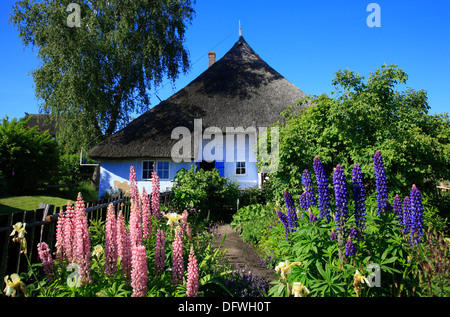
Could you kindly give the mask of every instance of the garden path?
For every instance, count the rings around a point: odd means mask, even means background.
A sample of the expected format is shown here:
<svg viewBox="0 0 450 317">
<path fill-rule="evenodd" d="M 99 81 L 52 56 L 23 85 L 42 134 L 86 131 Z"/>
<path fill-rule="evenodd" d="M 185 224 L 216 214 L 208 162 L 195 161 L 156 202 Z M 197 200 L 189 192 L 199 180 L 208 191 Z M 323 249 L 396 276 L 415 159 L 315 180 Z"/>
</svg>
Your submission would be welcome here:
<svg viewBox="0 0 450 317">
<path fill-rule="evenodd" d="M 225 240 L 220 250 L 226 250 L 226 256 L 232 264 L 236 265 L 240 268 L 246 268 L 263 277 L 268 282 L 278 279 L 272 269 L 268 269 L 265 264 L 260 264 L 260 258 L 254 248 L 249 244 L 244 242 L 238 233 L 227 224 L 218 225 L 217 230 L 217 234 L 218 236 L 215 242 L 217 248 L 222 241 L 224 235 L 226 235 Z"/>
</svg>

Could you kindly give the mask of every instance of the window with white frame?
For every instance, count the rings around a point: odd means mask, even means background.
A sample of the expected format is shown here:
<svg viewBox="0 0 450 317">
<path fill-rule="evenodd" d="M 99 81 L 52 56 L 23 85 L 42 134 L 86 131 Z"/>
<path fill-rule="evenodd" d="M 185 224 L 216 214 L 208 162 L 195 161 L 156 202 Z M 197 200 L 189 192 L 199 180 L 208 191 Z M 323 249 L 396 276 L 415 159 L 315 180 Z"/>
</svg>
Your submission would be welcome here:
<svg viewBox="0 0 450 317">
<path fill-rule="evenodd" d="M 154 161 L 143 161 L 142 175 L 142 179 L 149 179 L 151 178 L 154 167 Z"/>
<path fill-rule="evenodd" d="M 169 179 L 169 161 L 158 161 L 157 164 L 157 173 L 160 179 Z"/>
<path fill-rule="evenodd" d="M 244 161 L 239 161 L 237 162 L 236 163 L 236 175 L 242 175 L 246 174 L 246 162 Z"/>
</svg>

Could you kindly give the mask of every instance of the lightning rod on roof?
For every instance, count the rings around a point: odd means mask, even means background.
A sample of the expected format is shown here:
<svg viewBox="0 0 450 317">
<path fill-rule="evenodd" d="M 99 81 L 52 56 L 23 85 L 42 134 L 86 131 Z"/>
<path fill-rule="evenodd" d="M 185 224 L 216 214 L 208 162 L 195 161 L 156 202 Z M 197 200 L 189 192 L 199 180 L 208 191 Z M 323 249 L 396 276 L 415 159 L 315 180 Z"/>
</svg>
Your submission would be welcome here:
<svg viewBox="0 0 450 317">
<path fill-rule="evenodd" d="M 239 22 L 239 37 L 241 37 L 241 30 L 240 19 Z"/>
</svg>

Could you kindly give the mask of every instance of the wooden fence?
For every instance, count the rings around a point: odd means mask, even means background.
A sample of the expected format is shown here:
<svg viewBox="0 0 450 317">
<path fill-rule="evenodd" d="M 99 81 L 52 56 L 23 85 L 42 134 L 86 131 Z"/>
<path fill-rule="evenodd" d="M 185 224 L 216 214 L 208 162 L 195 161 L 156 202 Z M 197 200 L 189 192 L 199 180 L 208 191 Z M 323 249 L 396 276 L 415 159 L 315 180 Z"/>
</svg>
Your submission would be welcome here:
<svg viewBox="0 0 450 317">
<path fill-rule="evenodd" d="M 13 225 L 19 222 L 26 223 L 26 227 L 27 255 L 31 263 L 37 263 L 40 261 L 38 256 L 37 245 L 41 242 L 46 242 L 53 254 L 55 250 L 56 224 L 60 212 L 64 212 L 67 206 L 58 207 L 47 204 L 41 204 L 38 209 L 23 211 L 0 215 L 0 269 L 1 287 L 4 288 L 4 276 L 16 273 L 25 272 L 29 266 L 25 255 L 20 253 L 20 244 L 12 241 L 12 237 L 10 235 L 13 230 Z M 85 202 L 86 213 L 88 220 L 101 220 L 105 222 L 108 205 L 112 203 L 114 205 L 116 213 L 121 209 L 126 219 L 129 219 L 130 205 L 129 197 L 117 197 Z M 163 192 L 160 196 L 160 204 L 168 206 L 171 192 Z"/>
</svg>

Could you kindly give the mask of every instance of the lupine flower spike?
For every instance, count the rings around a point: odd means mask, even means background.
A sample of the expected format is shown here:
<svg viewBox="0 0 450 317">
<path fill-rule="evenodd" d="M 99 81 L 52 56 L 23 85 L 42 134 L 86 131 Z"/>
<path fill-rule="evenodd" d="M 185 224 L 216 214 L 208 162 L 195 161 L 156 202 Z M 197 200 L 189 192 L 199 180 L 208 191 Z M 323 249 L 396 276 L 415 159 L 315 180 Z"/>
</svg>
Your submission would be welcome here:
<svg viewBox="0 0 450 317">
<path fill-rule="evenodd" d="M 286 190 L 285 189 L 284 196 L 285 202 L 287 210 L 287 214 L 289 231 L 293 231 L 297 226 L 297 216 L 295 208 L 294 201 L 290 193 Z"/>
<path fill-rule="evenodd" d="M 315 199 L 313 187 L 311 178 L 308 170 L 306 168 L 303 172 L 302 177 L 302 182 L 304 186 L 306 195 L 307 208 L 308 210 L 311 206 L 315 206 Z"/>
<path fill-rule="evenodd" d="M 161 218 L 160 205 L 160 183 L 159 178 L 156 172 L 152 172 L 152 185 L 151 202 L 152 214 L 157 218 L 155 219 L 159 219 Z"/>
<path fill-rule="evenodd" d="M 287 242 L 288 240 L 288 235 L 290 231 L 289 228 L 288 217 L 281 211 L 277 209 L 276 208 L 276 213 L 278 217 L 282 223 L 285 229 L 285 238 Z"/>
<path fill-rule="evenodd" d="M 193 247 L 191 247 L 190 252 L 189 258 L 187 276 L 188 274 L 187 281 L 187 288 L 186 293 L 187 297 L 197 297 L 198 293 L 199 283 L 199 274 L 198 269 L 197 260 L 194 253 Z"/>
<path fill-rule="evenodd" d="M 79 193 L 77 199 L 75 211 L 75 237 L 74 241 L 76 242 L 74 256 L 74 261 L 79 265 L 80 269 L 81 281 L 81 286 L 92 282 L 90 275 L 90 266 L 91 268 L 90 259 L 91 249 L 89 237 L 88 223 L 86 218 L 85 205 L 81 193 Z"/>
<path fill-rule="evenodd" d="M 403 224 L 403 217 L 401 200 L 400 196 L 397 194 L 394 198 L 393 203 L 393 208 L 394 214 L 395 214 L 397 219 L 399 220 L 398 225 L 402 226 Z"/>
<path fill-rule="evenodd" d="M 336 210 L 335 215 L 336 228 L 338 239 L 338 244 L 343 245 L 343 241 L 346 220 L 348 211 L 347 200 L 347 186 L 343 167 L 339 164 L 338 164 L 333 175 L 333 184 L 335 192 L 335 202 Z"/>
<path fill-rule="evenodd" d="M 143 189 L 142 198 L 142 222 L 143 234 L 143 238 L 149 238 L 151 235 L 152 224 L 151 213 L 151 209 L 149 196 L 146 191 L 144 187 Z"/>
<path fill-rule="evenodd" d="M 137 245 L 132 250 L 132 265 L 131 280 L 132 280 L 131 284 L 133 291 L 131 297 L 145 297 L 147 292 L 148 273 L 147 270 L 148 269 L 147 264 L 147 259 L 146 248 L 142 245 Z"/>
<path fill-rule="evenodd" d="M 375 178 L 375 182 L 377 191 L 377 214 L 384 210 L 389 210 L 390 206 L 388 202 L 388 193 L 386 177 L 385 173 L 385 169 L 382 156 L 380 151 L 378 150 L 375 154 L 373 158 Z"/>
<path fill-rule="evenodd" d="M 173 247 L 173 266 L 172 270 L 173 274 L 173 283 L 176 284 L 181 284 L 183 281 L 184 270 L 183 249 L 183 233 L 181 232 L 181 228 L 177 228 L 176 231 L 175 238 L 173 242 L 172 249 Z"/>
<path fill-rule="evenodd" d="M 330 210 L 331 212 L 330 201 L 330 196 L 328 187 L 328 183 L 326 173 L 322 163 L 318 157 L 314 158 L 313 166 L 316 177 L 318 190 L 318 200 L 320 213 L 319 214 L 319 218 L 324 218 L 328 224 L 331 218 Z"/>
<path fill-rule="evenodd" d="M 42 242 L 37 245 L 38 254 L 40 259 L 41 260 L 44 272 L 46 275 L 48 280 L 51 282 L 54 278 L 53 273 L 54 264 L 53 259 L 50 253 L 50 250 L 48 246 L 45 242 Z"/>
<path fill-rule="evenodd" d="M 113 204 L 109 204 L 107 212 L 106 224 L 105 235 L 105 273 L 108 275 L 112 275 L 116 273 L 117 269 L 117 260 L 118 256 L 117 243 L 117 223 L 115 214 L 115 210 Z"/>
<path fill-rule="evenodd" d="M 423 235 L 423 211 L 422 200 L 420 192 L 416 186 L 417 185 L 413 185 L 410 193 L 411 209 L 411 224 L 412 222 L 411 231 L 411 239 L 412 243 L 417 244 L 421 242 L 421 238 Z"/>
<path fill-rule="evenodd" d="M 352 172 L 352 177 L 354 202 L 355 206 L 354 210 L 355 224 L 358 231 L 363 235 L 365 230 L 365 218 L 366 214 L 365 213 L 366 209 L 365 198 L 365 193 L 364 186 L 361 169 L 358 164 L 354 164 Z"/>
<path fill-rule="evenodd" d="M 165 247 L 166 243 L 165 238 L 166 234 L 163 230 L 157 229 L 156 237 L 155 256 L 155 266 L 154 273 L 155 275 L 159 275 L 163 272 L 165 264 Z"/>
</svg>

